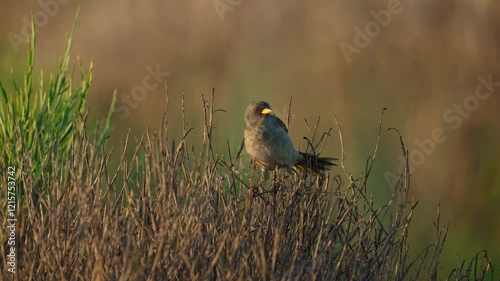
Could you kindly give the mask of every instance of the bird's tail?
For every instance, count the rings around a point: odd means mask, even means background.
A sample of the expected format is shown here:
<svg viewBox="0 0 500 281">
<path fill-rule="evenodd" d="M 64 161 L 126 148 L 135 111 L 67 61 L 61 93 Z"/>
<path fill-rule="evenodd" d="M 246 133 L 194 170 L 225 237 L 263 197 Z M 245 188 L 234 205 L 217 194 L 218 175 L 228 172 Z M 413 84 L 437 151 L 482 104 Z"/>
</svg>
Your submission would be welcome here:
<svg viewBox="0 0 500 281">
<path fill-rule="evenodd" d="M 302 158 L 294 164 L 294 167 L 304 172 L 305 172 L 317 175 L 326 170 L 330 170 L 334 166 L 338 166 L 333 162 L 339 159 L 335 158 L 327 157 L 320 157 L 317 155 L 312 154 L 303 152 L 299 152 Z"/>
</svg>

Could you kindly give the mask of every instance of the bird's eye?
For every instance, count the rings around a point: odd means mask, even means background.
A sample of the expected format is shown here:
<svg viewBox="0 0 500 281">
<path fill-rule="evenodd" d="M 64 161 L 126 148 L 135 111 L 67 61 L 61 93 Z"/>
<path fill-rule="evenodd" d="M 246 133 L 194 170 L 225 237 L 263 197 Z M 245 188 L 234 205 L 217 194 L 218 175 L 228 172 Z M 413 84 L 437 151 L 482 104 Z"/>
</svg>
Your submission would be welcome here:
<svg viewBox="0 0 500 281">
<path fill-rule="evenodd" d="M 255 110 L 255 112 L 259 112 L 259 108 L 255 108 L 254 112 Z"/>
</svg>

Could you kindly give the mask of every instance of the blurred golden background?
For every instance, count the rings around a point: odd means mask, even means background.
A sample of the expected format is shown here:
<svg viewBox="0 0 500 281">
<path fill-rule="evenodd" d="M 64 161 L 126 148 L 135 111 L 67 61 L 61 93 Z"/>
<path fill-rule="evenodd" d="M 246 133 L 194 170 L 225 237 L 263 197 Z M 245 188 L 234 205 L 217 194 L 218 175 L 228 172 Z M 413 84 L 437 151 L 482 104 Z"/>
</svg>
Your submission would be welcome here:
<svg viewBox="0 0 500 281">
<path fill-rule="evenodd" d="M 414 251 L 433 242 L 435 233 L 432 221 L 440 202 L 443 222 L 449 223 L 449 232 L 442 259 L 444 269 L 457 264 L 459 259 L 471 259 L 478 250 L 487 249 L 498 271 L 500 267 L 500 121 L 498 114 L 500 107 L 500 6 L 493 0 L 422 1 L 396 0 L 370 1 L 304 1 L 292 0 L 279 2 L 238 0 L 180 1 L 80 1 L 58 0 L 24 1 L 3 0 L 0 4 L 0 72 L 2 83 L 9 84 L 11 68 L 19 78 L 25 70 L 27 45 L 24 37 L 30 34 L 29 24 L 32 10 L 37 24 L 36 67 L 45 71 L 57 69 L 57 58 L 64 54 L 65 38 L 69 35 L 78 6 L 80 13 L 75 34 L 73 57 L 79 55 L 85 68 L 94 59 L 93 81 L 87 103 L 92 122 L 106 115 L 115 88 L 118 98 L 112 142 L 119 144 L 131 126 L 133 135 L 140 136 L 149 127 L 158 128 L 165 110 L 164 80 L 168 81 L 171 129 L 179 133 L 182 126 L 180 117 L 181 97 L 185 95 L 188 126 L 194 128 L 191 137 L 194 142 L 203 135 L 201 94 L 209 98 L 212 87 L 216 87 L 215 105 L 228 111 L 217 115 L 215 137 L 220 155 L 225 153 L 226 139 L 235 151 L 243 135 L 243 111 L 251 100 L 267 100 L 279 117 L 286 118 L 289 98 L 293 96 L 290 134 L 298 146 L 306 147 L 301 137 L 308 134 L 303 121 L 307 119 L 310 125 L 321 115 L 321 131 L 335 126 L 334 114 L 342 125 L 346 149 L 346 166 L 352 174 L 359 175 L 364 171 L 366 159 L 374 150 L 381 110 L 387 107 L 379 152 L 369 191 L 380 204 L 385 204 L 391 192 L 390 180 L 399 173 L 401 151 L 397 133 L 384 130 L 393 126 L 399 129 L 409 150 L 413 173 L 413 194 L 420 202 L 410 234 Z M 334 130 L 323 155 L 340 156 L 338 133 Z"/>
</svg>

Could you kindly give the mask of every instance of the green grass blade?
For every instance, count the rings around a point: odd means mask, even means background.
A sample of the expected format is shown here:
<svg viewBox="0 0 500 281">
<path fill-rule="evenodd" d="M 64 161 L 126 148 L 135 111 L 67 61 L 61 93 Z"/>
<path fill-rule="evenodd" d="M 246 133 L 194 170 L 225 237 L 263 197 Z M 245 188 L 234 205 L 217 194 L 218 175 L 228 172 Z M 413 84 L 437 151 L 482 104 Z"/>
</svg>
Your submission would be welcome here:
<svg viewBox="0 0 500 281">
<path fill-rule="evenodd" d="M 111 125 L 112 121 L 112 117 L 114 113 L 116 104 L 116 99 L 117 93 L 116 89 L 115 89 L 110 107 L 106 121 L 105 126 L 99 138 L 98 144 L 100 145 L 109 134 L 109 132 Z"/>
</svg>

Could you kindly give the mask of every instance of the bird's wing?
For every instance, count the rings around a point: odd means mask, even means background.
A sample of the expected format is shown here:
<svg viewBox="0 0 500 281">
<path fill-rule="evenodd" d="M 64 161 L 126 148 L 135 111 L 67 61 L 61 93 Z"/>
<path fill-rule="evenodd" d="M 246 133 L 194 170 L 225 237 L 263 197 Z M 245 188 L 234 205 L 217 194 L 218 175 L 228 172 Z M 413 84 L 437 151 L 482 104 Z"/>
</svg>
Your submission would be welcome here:
<svg viewBox="0 0 500 281">
<path fill-rule="evenodd" d="M 277 125 L 284 129 L 287 134 L 288 132 L 288 130 L 284 122 L 279 118 L 275 116 L 274 115 L 277 124 L 279 124 Z"/>
</svg>

